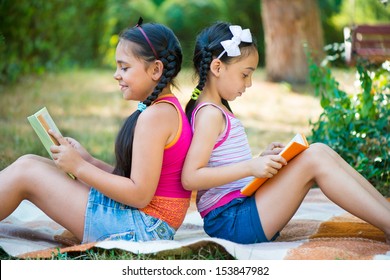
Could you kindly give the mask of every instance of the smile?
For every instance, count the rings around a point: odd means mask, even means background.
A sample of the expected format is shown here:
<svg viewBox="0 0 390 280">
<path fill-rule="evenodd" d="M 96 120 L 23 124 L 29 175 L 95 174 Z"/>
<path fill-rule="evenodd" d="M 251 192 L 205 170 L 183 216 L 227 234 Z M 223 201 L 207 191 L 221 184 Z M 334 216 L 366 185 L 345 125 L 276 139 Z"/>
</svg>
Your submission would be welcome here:
<svg viewBox="0 0 390 280">
<path fill-rule="evenodd" d="M 125 85 L 118 85 L 120 86 L 120 90 L 123 91 L 127 89 L 129 87 Z"/>
</svg>

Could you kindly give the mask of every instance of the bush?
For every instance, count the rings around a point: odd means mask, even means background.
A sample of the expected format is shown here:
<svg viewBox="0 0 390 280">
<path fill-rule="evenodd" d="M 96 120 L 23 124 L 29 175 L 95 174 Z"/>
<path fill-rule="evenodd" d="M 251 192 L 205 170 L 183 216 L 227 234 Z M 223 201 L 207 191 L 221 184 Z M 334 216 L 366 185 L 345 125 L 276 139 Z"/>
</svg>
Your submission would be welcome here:
<svg viewBox="0 0 390 280">
<path fill-rule="evenodd" d="M 65 1 L 21 0 L 17 1 L 3 0 L 0 5 L 0 84 L 13 83 L 26 74 L 42 74 L 48 71 L 68 69 L 77 66 L 86 67 L 100 65 L 101 59 L 101 39 L 105 24 L 104 20 L 106 7 L 106 0 L 89 0 L 81 1 L 73 0 Z"/>
<path fill-rule="evenodd" d="M 226 6 L 222 0 L 190 0 L 186 1 L 178 0 L 166 0 L 161 4 L 159 12 L 157 16 L 158 21 L 172 28 L 172 29 L 180 40 L 183 50 L 183 62 L 185 66 L 192 65 L 193 49 L 196 35 L 204 28 L 219 20 L 227 20 L 227 16 Z"/>
<path fill-rule="evenodd" d="M 359 64 L 356 70 L 361 91 L 356 94 L 348 94 L 340 89 L 338 83 L 332 75 L 331 70 L 325 66 L 319 66 L 311 61 L 309 70 L 310 80 L 321 100 L 321 105 L 324 110 L 317 122 L 311 122 L 312 134 L 308 139 L 312 142 L 322 142 L 330 146 L 343 157 L 346 161 L 366 178 L 385 196 L 390 196 L 390 151 L 389 147 L 390 137 L 390 62 L 384 63 L 381 68 L 370 71 L 367 65 Z"/>
</svg>

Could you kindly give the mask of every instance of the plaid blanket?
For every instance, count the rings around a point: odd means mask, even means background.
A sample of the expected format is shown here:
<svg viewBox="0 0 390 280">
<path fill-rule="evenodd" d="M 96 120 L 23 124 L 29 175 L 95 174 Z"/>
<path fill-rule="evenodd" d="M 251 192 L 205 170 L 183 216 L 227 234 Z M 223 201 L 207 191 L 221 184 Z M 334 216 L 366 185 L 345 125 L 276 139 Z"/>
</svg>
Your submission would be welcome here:
<svg viewBox="0 0 390 280">
<path fill-rule="evenodd" d="M 114 241 L 106 241 L 81 245 L 70 233 L 54 222 L 33 205 L 24 201 L 12 215 L 0 223 L 0 247 L 11 256 L 22 258 L 50 258 L 54 254 L 69 252 L 81 252 L 94 247 L 105 249 L 114 249 L 125 250 L 137 254 L 145 254 L 156 253 L 174 250 L 183 250 L 187 247 L 198 248 L 211 243 L 218 244 L 236 259 L 256 259 L 271 260 L 292 259 L 296 260 L 327 259 L 333 260 L 338 259 L 359 260 L 382 259 L 390 259 L 390 245 L 386 244 L 384 233 L 378 229 L 351 215 L 328 200 L 319 189 L 312 189 L 309 193 L 292 219 L 280 233 L 280 235 L 274 242 L 258 244 L 243 245 L 216 238 L 211 238 L 203 231 L 202 220 L 192 205 L 183 224 L 176 233 L 175 240 L 169 241 L 136 242 Z"/>
</svg>

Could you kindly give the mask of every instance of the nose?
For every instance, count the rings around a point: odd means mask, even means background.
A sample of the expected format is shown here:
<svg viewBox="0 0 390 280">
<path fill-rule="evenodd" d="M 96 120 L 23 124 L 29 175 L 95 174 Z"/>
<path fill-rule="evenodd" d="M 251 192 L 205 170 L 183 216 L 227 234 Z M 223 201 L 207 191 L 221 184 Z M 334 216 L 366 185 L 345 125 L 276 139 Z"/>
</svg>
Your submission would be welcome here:
<svg viewBox="0 0 390 280">
<path fill-rule="evenodd" d="M 120 80 L 121 78 L 121 76 L 119 74 L 117 70 L 116 70 L 113 75 L 113 78 L 116 80 Z"/>
<path fill-rule="evenodd" d="M 252 80 L 250 77 L 247 81 L 245 86 L 247 87 L 245 88 L 248 88 L 252 86 Z"/>
</svg>

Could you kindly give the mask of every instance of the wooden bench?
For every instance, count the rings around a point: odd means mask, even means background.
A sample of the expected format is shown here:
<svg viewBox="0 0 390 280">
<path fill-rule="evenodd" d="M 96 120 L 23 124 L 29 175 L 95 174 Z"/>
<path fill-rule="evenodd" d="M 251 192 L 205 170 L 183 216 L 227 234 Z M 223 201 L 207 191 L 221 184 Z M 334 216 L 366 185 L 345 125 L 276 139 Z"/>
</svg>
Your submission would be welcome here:
<svg viewBox="0 0 390 280">
<path fill-rule="evenodd" d="M 345 56 L 347 64 L 354 65 L 359 58 L 366 60 L 374 64 L 378 64 L 390 59 L 390 24 L 385 24 L 381 25 L 359 25 L 352 28 L 345 28 L 344 30 Z"/>
</svg>

